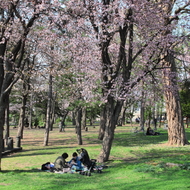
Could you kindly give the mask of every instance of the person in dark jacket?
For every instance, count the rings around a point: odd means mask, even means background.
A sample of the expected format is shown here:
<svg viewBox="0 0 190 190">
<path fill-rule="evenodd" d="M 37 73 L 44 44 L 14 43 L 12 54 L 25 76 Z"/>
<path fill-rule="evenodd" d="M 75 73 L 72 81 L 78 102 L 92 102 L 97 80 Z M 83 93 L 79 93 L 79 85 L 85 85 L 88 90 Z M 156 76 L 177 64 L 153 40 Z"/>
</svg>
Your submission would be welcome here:
<svg viewBox="0 0 190 190">
<path fill-rule="evenodd" d="M 58 171 L 62 171 L 65 169 L 63 168 L 68 168 L 69 167 L 66 162 L 66 158 L 68 158 L 68 154 L 66 153 L 64 153 L 56 159 L 54 163 L 54 168 Z"/>
<path fill-rule="evenodd" d="M 156 132 L 149 126 L 147 129 L 146 135 L 160 135 L 160 133 L 158 132 Z"/>
</svg>

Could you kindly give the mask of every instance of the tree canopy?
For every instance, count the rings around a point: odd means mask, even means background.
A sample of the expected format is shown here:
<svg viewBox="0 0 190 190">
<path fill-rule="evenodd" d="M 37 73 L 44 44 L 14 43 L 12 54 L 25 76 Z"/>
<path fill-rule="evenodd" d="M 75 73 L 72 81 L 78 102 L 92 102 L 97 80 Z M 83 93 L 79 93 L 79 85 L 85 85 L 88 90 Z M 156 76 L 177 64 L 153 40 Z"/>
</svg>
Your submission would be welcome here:
<svg viewBox="0 0 190 190">
<path fill-rule="evenodd" d="M 3 128 L 5 121 L 5 113 L 9 103 L 9 96 L 14 85 L 20 79 L 25 83 L 31 83 L 27 90 L 27 95 L 40 90 L 49 91 L 47 98 L 48 112 L 46 112 L 46 126 L 48 130 L 51 119 L 48 123 L 47 115 L 54 112 L 54 108 L 50 104 L 55 100 L 59 102 L 59 110 L 65 110 L 68 106 L 75 105 L 77 111 L 77 118 L 80 119 L 82 106 L 91 105 L 98 103 L 101 108 L 100 119 L 100 133 L 99 137 L 102 141 L 102 149 L 99 158 L 100 162 L 108 160 L 114 136 L 114 131 L 122 108 L 125 102 L 136 94 L 140 96 L 148 91 L 150 99 L 157 94 L 162 93 L 165 99 L 168 122 L 168 130 L 169 144 L 183 145 L 188 143 L 185 134 L 179 97 L 177 62 L 188 61 L 188 44 L 189 36 L 188 21 L 190 1 L 165 0 L 151 1 L 143 0 L 139 1 L 113 0 L 85 0 L 81 1 L 75 0 L 63 1 L 55 0 L 51 1 L 45 0 L 1 0 L 0 5 L 0 119 L 0 139 L 3 139 Z M 176 27 L 185 28 L 183 32 L 177 33 Z M 185 46 L 185 50 L 182 55 L 180 48 L 181 44 Z M 80 120 L 77 125 L 80 129 Z M 92 110 L 96 112 L 96 106 Z M 3 144 L 0 140 L 0 148 Z"/>
</svg>

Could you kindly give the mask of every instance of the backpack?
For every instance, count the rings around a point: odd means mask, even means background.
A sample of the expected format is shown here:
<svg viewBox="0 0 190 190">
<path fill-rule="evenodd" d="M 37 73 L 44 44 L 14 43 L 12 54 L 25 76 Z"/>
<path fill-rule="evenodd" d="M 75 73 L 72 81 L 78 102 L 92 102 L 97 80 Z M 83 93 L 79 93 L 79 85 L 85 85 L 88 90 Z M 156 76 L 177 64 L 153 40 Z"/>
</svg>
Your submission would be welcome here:
<svg viewBox="0 0 190 190">
<path fill-rule="evenodd" d="M 41 170 L 49 170 L 49 168 L 47 168 L 47 165 L 51 163 L 49 162 L 47 162 L 41 165 Z"/>
</svg>

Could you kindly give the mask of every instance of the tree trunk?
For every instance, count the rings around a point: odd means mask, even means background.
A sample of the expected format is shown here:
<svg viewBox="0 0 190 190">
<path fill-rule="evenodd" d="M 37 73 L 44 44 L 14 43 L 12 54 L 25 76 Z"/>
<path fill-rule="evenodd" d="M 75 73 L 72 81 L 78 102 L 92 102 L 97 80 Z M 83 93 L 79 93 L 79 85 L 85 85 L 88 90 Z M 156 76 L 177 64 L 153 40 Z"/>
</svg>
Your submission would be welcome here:
<svg viewBox="0 0 190 190">
<path fill-rule="evenodd" d="M 59 132 L 65 132 L 64 127 L 65 129 L 64 119 L 62 118 L 59 124 Z"/>
<path fill-rule="evenodd" d="M 49 86 L 48 101 L 47 106 L 46 121 L 45 131 L 44 140 L 44 146 L 48 146 L 49 137 L 50 125 L 50 119 L 51 109 L 52 93 L 52 76 L 50 73 L 49 78 Z"/>
<path fill-rule="evenodd" d="M 24 123 L 25 119 L 25 115 L 26 105 L 27 99 L 27 95 L 23 95 L 22 98 L 22 106 L 20 111 L 20 115 L 18 127 L 17 137 L 21 137 L 19 138 L 23 139 L 23 133 L 25 122 Z"/>
<path fill-rule="evenodd" d="M 144 131 L 144 126 L 145 120 L 144 113 L 145 109 L 144 104 L 145 99 L 144 98 L 144 93 L 142 92 L 141 106 L 140 113 L 140 130 L 143 131 Z"/>
<path fill-rule="evenodd" d="M 93 124 L 93 120 L 95 120 L 91 117 L 90 116 L 89 121 L 90 126 L 94 125 Z"/>
<path fill-rule="evenodd" d="M 186 128 L 188 128 L 189 122 L 189 117 L 186 117 Z"/>
<path fill-rule="evenodd" d="M 76 114 L 76 131 L 77 135 L 78 145 L 82 145 L 83 144 L 82 141 L 81 126 L 82 113 L 82 109 L 80 106 L 78 109 L 77 107 Z"/>
<path fill-rule="evenodd" d="M 3 144 L 3 134 L 5 119 L 5 111 L 7 107 L 7 105 L 9 98 L 8 99 L 9 95 L 9 94 L 7 95 L 1 95 L 0 98 L 0 172 L 1 170 L 1 160 L 2 156 Z"/>
<path fill-rule="evenodd" d="M 100 118 L 100 123 L 99 134 L 98 138 L 99 140 L 103 140 L 106 126 L 106 107 L 105 105 L 101 111 Z"/>
<path fill-rule="evenodd" d="M 29 129 L 32 129 L 32 118 L 33 106 L 33 102 L 32 104 L 33 100 L 33 93 L 31 93 L 30 98 L 29 112 Z"/>
<path fill-rule="evenodd" d="M 5 53 L 6 45 L 6 40 L 5 43 L 2 43 L 2 39 L 0 39 L 0 172 L 1 170 L 1 162 L 3 146 L 3 133 L 5 118 L 6 101 L 5 99 L 6 95 L 7 94 L 3 94 L 4 90 L 2 87 L 3 87 L 3 83 L 6 79 L 4 75 L 5 75 L 4 68 L 4 62 L 3 58 Z"/>
<path fill-rule="evenodd" d="M 164 101 L 163 99 L 159 108 L 158 106 L 158 110 L 159 114 L 158 113 L 159 117 L 159 128 L 161 128 L 162 122 L 163 108 L 164 107 L 163 102 Z"/>
<path fill-rule="evenodd" d="M 132 119 L 134 115 L 133 116 L 134 112 L 134 105 L 131 105 L 129 116 L 130 120 L 130 125 L 133 129 L 133 123 Z"/>
<path fill-rule="evenodd" d="M 75 111 L 72 111 L 72 125 L 76 126 L 74 125 L 76 125 L 76 120 Z"/>
<path fill-rule="evenodd" d="M 157 105 L 155 102 L 154 107 L 153 118 L 154 130 L 157 130 L 157 124 L 158 114 L 158 110 Z M 156 102 L 156 99 L 153 101 Z"/>
<path fill-rule="evenodd" d="M 27 124 L 27 128 L 28 126 L 28 122 L 26 123 L 25 120 L 26 122 L 26 107 L 28 95 L 28 93 L 30 89 L 30 78 L 28 74 L 28 73 L 30 70 L 30 63 L 29 59 L 24 60 L 25 62 L 25 67 L 23 79 L 23 87 L 22 102 L 22 106 L 20 111 L 20 115 L 18 129 L 17 137 L 20 137 L 20 139 L 23 139 L 23 132 L 25 125 Z"/>
<path fill-rule="evenodd" d="M 163 77 L 165 88 L 165 92 L 164 96 L 166 105 L 167 116 L 168 124 L 168 144 L 171 145 L 182 145 L 189 144 L 185 134 L 184 124 L 183 123 L 183 119 L 180 101 L 179 92 L 177 86 L 177 81 L 175 61 L 172 52 L 168 52 L 167 56 L 165 58 L 163 63 L 166 69 L 165 69 L 163 73 Z"/>
<path fill-rule="evenodd" d="M 51 107 L 50 116 L 50 131 L 54 130 L 53 129 L 53 126 L 55 118 L 55 96 L 54 99 L 52 95 Z"/>
<path fill-rule="evenodd" d="M 10 136 L 10 131 L 9 116 L 9 99 L 8 102 L 5 115 L 5 137 L 6 145 L 7 145 L 9 134 Z M 10 98 L 8 97 L 7 97 L 8 99 Z"/>
<path fill-rule="evenodd" d="M 125 115 L 126 107 L 127 106 L 123 105 L 121 111 L 118 121 L 117 125 L 120 126 L 124 125 L 125 123 Z"/>
<path fill-rule="evenodd" d="M 86 129 L 86 107 L 85 105 L 82 109 L 82 128 L 83 130 Z"/>
<path fill-rule="evenodd" d="M 150 127 L 151 123 L 151 110 L 149 108 L 148 113 L 148 119 L 147 117 L 148 123 L 148 127 Z"/>
<path fill-rule="evenodd" d="M 108 96 L 108 101 L 105 106 L 106 112 L 106 117 L 105 130 L 103 139 L 102 143 L 102 147 L 98 160 L 99 162 L 103 162 L 108 161 L 111 149 L 112 144 L 114 137 L 114 132 L 117 122 L 122 106 L 123 102 L 121 101 L 117 101 L 117 103 L 115 103 L 114 98 L 110 96 L 109 98 Z"/>
<path fill-rule="evenodd" d="M 59 132 L 65 132 L 65 128 L 66 124 L 65 126 L 65 120 L 69 112 L 70 111 L 65 110 L 63 115 L 62 116 L 60 123 L 59 130 Z"/>
</svg>

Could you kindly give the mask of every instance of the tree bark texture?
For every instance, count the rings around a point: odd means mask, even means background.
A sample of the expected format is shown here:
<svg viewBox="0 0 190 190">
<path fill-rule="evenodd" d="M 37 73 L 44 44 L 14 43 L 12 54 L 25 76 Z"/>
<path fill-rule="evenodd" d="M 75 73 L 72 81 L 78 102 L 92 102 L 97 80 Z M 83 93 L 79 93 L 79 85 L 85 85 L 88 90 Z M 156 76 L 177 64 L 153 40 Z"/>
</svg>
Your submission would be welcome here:
<svg viewBox="0 0 190 190">
<path fill-rule="evenodd" d="M 72 111 L 72 125 L 76 126 L 74 125 L 76 125 L 76 120 L 75 111 Z"/>
<path fill-rule="evenodd" d="M 32 129 L 32 118 L 33 106 L 33 102 L 32 104 L 33 100 L 33 93 L 30 94 L 30 98 L 29 102 L 30 100 L 29 109 L 29 120 L 28 118 L 29 122 L 29 129 Z"/>
<path fill-rule="evenodd" d="M 46 119 L 45 133 L 44 136 L 44 146 L 48 146 L 49 137 L 50 125 L 50 121 L 51 117 L 50 119 L 51 111 L 51 107 L 52 103 L 51 105 L 52 97 L 52 76 L 50 73 L 49 78 L 49 85 L 48 100 L 47 106 Z"/>
<path fill-rule="evenodd" d="M 99 140 L 103 140 L 104 135 L 106 126 L 106 104 L 101 111 L 100 118 L 100 125 L 98 138 Z"/>
<path fill-rule="evenodd" d="M 107 161 L 109 158 L 110 153 L 114 137 L 114 133 L 117 122 L 122 106 L 123 102 L 121 101 L 119 101 L 115 102 L 114 98 L 110 96 L 109 98 L 108 96 L 108 101 L 106 105 L 105 106 L 105 112 L 106 116 L 105 129 L 104 135 L 102 143 L 102 147 L 98 160 L 101 163 Z"/>
<path fill-rule="evenodd" d="M 76 131 L 78 143 L 78 145 L 82 145 L 83 144 L 82 139 L 81 127 L 82 113 L 82 108 L 80 107 L 78 107 L 76 111 Z"/>
<path fill-rule="evenodd" d="M 82 128 L 83 130 L 86 129 L 86 106 L 82 107 Z"/>
<path fill-rule="evenodd" d="M 145 97 L 144 90 L 142 90 L 141 95 L 141 102 L 139 103 L 141 103 L 140 107 L 141 105 L 140 110 L 140 130 L 143 131 L 144 131 L 145 117 Z M 144 85 L 143 81 L 141 82 L 142 86 Z"/>
<path fill-rule="evenodd" d="M 70 111 L 64 110 L 60 123 L 59 133 L 60 132 L 65 132 L 65 125 L 66 127 L 65 122 L 66 118 L 69 112 Z"/>
<path fill-rule="evenodd" d="M 126 106 L 124 105 L 123 104 L 120 115 L 119 114 L 119 118 L 117 124 L 118 126 L 122 126 L 125 125 L 125 116 Z"/>
<path fill-rule="evenodd" d="M 19 138 L 23 139 L 23 133 L 25 122 L 25 117 L 26 113 L 25 115 L 26 105 L 27 99 L 27 95 L 23 95 L 22 98 L 22 106 L 20 112 L 19 122 L 18 127 L 17 137 L 21 137 Z"/>
<path fill-rule="evenodd" d="M 167 48 L 164 55 L 162 55 L 163 61 L 163 67 L 165 68 L 163 71 L 163 79 L 165 87 L 164 97 L 165 99 L 167 116 L 168 124 L 168 144 L 171 145 L 183 145 L 188 144 L 187 138 L 186 138 L 184 126 L 183 121 L 182 109 L 181 108 L 179 93 L 177 83 L 177 72 L 175 62 L 173 49 L 174 45 L 171 41 L 170 43 L 170 47 L 167 47 Z M 161 34 L 165 37 L 169 36 L 167 35 L 172 35 L 173 30 L 167 27 L 171 24 L 171 20 L 170 17 L 172 13 L 176 0 L 169 0 L 165 6 L 162 6 L 163 12 L 168 16 L 164 18 L 164 26 L 166 27 L 165 31 Z M 179 8 L 178 13 L 182 12 Z"/>
<path fill-rule="evenodd" d="M 9 94 L 5 95 L 7 94 L 3 94 L 3 96 L 1 93 L 0 100 L 0 151 L 1 149 L 0 154 L 0 172 L 1 170 L 1 160 L 2 156 L 3 142 L 3 134 L 5 119 L 5 110 L 6 110 L 9 98 Z"/>
<path fill-rule="evenodd" d="M 10 130 L 9 115 L 9 99 L 8 102 L 5 114 L 5 132 L 4 136 L 5 136 L 6 145 L 7 145 L 9 134 L 10 136 Z M 7 98 L 9 98 L 8 96 Z"/>
<path fill-rule="evenodd" d="M 55 120 L 55 97 L 54 99 L 52 94 L 51 108 L 50 115 L 50 131 L 54 130 L 53 129 L 53 125 Z"/>
<path fill-rule="evenodd" d="M 176 80 L 177 82 L 176 70 L 175 61 L 172 52 L 168 52 L 168 54 L 166 55 L 163 63 L 166 69 L 164 70 L 163 75 L 164 79 L 163 77 L 165 88 L 165 92 L 164 96 L 166 105 L 167 116 L 168 124 L 168 144 L 171 145 L 182 145 L 189 144 L 185 134 L 185 130 L 184 128 L 182 111 L 180 101 L 179 93 Z"/>
</svg>

